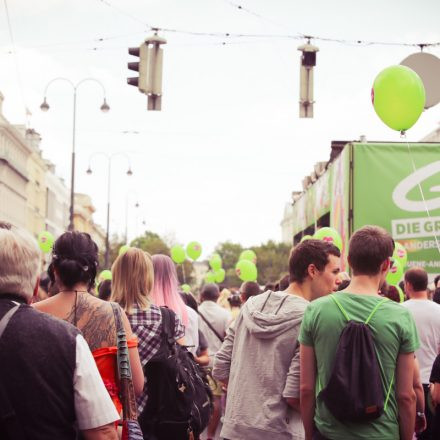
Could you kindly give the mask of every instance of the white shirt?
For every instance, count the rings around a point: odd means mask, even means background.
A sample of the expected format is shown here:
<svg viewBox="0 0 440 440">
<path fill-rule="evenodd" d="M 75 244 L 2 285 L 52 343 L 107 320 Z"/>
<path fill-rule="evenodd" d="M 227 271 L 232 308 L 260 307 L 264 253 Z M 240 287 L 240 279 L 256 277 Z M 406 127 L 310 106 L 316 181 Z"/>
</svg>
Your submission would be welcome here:
<svg viewBox="0 0 440 440">
<path fill-rule="evenodd" d="M 185 330 L 185 343 L 188 347 L 188 350 L 195 356 L 199 345 L 198 322 L 198 315 L 196 311 L 190 307 L 186 306 L 188 317 L 188 324 Z"/>
<path fill-rule="evenodd" d="M 223 337 L 226 335 L 226 331 L 232 319 L 231 313 L 214 302 L 212 301 L 204 301 L 198 308 L 199 311 L 215 329 L 219 335 Z M 220 348 L 222 344 L 220 340 L 204 321 L 202 318 L 199 318 L 199 327 L 208 341 L 208 351 L 210 359 L 210 365 L 212 365 L 214 356 Z"/>
<path fill-rule="evenodd" d="M 403 303 L 402 306 L 406 307 L 413 316 L 417 329 L 420 341 L 420 348 L 415 353 L 419 363 L 420 367 L 421 383 L 428 384 L 433 364 L 440 348 L 440 305 L 430 300 L 424 300 L 412 299 Z"/>
<path fill-rule="evenodd" d="M 76 415 L 79 429 L 84 430 L 100 427 L 119 420 L 120 418 L 106 388 L 105 387 L 95 362 L 88 345 L 82 336 L 78 335 L 76 339 L 76 365 L 74 375 L 74 402 Z"/>
</svg>

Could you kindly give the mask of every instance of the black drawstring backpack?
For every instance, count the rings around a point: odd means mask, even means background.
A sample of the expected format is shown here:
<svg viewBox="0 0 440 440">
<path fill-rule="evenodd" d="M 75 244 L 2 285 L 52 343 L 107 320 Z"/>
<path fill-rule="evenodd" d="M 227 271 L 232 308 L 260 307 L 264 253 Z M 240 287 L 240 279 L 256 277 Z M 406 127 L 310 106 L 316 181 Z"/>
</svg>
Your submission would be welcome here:
<svg viewBox="0 0 440 440">
<path fill-rule="evenodd" d="M 386 410 L 394 378 L 394 371 L 385 397 L 381 377 L 381 369 L 376 352 L 373 336 L 368 324 L 381 305 L 389 299 L 385 298 L 376 304 L 365 322 L 357 322 L 350 319 L 335 295 L 330 295 L 348 322 L 341 333 L 330 378 L 326 387 L 320 392 L 319 396 L 333 415 L 341 422 L 366 422 L 380 417 Z"/>
</svg>

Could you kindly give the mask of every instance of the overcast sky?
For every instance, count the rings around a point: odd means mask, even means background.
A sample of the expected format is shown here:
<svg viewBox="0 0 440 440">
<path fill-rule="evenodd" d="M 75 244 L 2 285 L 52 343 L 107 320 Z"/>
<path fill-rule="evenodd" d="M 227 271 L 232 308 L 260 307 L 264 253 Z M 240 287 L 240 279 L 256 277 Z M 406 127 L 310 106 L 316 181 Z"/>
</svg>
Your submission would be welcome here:
<svg viewBox="0 0 440 440">
<path fill-rule="evenodd" d="M 376 75 L 385 67 L 398 63 L 418 49 L 383 45 L 359 45 L 312 41 L 319 49 L 315 71 L 315 119 L 298 119 L 300 40 L 280 37 L 301 34 L 350 40 L 366 40 L 405 43 L 440 42 L 440 2 L 436 0 L 304 1 L 270 0 L 33 0 L 7 0 L 16 57 L 13 53 L 3 1 L 1 6 L 0 45 L 1 69 L 0 90 L 5 96 L 3 112 L 11 123 L 25 123 L 25 106 L 31 111 L 30 125 L 41 134 L 43 155 L 56 164 L 58 174 L 70 182 L 73 104 L 71 88 L 61 82 L 52 84 L 47 94 L 50 111 L 44 114 L 39 109 L 46 84 L 55 77 L 66 77 L 75 82 L 87 77 L 98 78 L 105 86 L 111 110 L 108 114 L 101 114 L 102 91 L 95 83 L 85 83 L 78 89 L 76 191 L 90 194 L 96 208 L 95 221 L 105 226 L 106 212 L 106 161 L 98 156 L 92 159 L 93 176 L 85 175 L 91 153 L 99 151 L 129 153 L 134 174 L 130 178 L 125 175 L 127 165 L 124 158 L 116 156 L 112 164 L 111 231 L 123 233 L 125 229 L 125 204 L 129 192 L 129 237 L 142 232 L 144 219 L 147 229 L 172 237 L 183 244 L 195 239 L 201 242 L 207 256 L 219 241 L 234 240 L 246 246 L 257 245 L 269 239 L 280 240 L 283 211 L 292 191 L 301 189 L 301 179 L 311 172 L 315 162 L 328 160 L 331 140 L 354 140 L 365 134 L 368 140 L 399 141 L 399 135 L 384 125 L 375 114 L 370 101 L 371 85 Z M 147 112 L 147 97 L 125 83 L 127 76 L 134 76 L 125 63 L 136 60 L 127 54 L 127 47 L 138 46 L 149 34 L 148 25 L 189 31 L 276 35 L 281 38 L 223 38 L 160 32 L 169 42 L 165 47 L 162 112 Z M 440 105 L 424 113 L 408 135 L 409 141 L 416 141 L 437 127 L 440 117 Z M 440 46 L 426 50 L 440 57 Z M 140 208 L 133 207 L 138 199 Z"/>
</svg>

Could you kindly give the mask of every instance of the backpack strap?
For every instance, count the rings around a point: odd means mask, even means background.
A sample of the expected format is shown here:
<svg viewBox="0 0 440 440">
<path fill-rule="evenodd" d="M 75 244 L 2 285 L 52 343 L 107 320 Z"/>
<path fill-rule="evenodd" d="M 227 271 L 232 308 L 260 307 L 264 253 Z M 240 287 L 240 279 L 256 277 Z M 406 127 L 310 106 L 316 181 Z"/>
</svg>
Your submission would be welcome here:
<svg viewBox="0 0 440 440">
<path fill-rule="evenodd" d="M 21 306 L 18 304 L 11 308 L 3 317 L 0 321 L 0 339 L 9 322 L 12 317 L 18 309 Z"/>
<path fill-rule="evenodd" d="M 373 309 L 365 322 L 366 325 L 368 325 L 370 320 L 371 320 L 374 315 L 378 309 L 384 302 L 388 301 L 388 298 L 383 298 L 382 300 L 377 303 Z"/>
<path fill-rule="evenodd" d="M 175 344 L 174 332 L 175 334 L 175 318 L 173 313 L 166 307 L 160 307 L 162 318 L 162 334 L 169 344 Z"/>
<path fill-rule="evenodd" d="M 221 342 L 222 344 L 224 340 L 224 339 L 216 330 L 213 326 L 200 311 L 196 311 L 209 328 Z"/>
<path fill-rule="evenodd" d="M 336 304 L 341 311 L 345 318 L 349 321 L 351 320 L 348 314 L 342 306 L 341 304 L 334 294 L 331 294 L 330 297 Z"/>
<path fill-rule="evenodd" d="M 384 404 L 384 412 L 386 412 L 392 388 L 394 381 L 394 370 L 392 376 L 387 392 L 386 397 Z"/>
<path fill-rule="evenodd" d="M 366 320 L 364 324 L 368 325 L 370 321 L 377 311 L 380 306 L 385 302 L 388 301 L 388 298 L 383 298 L 382 300 L 377 303 Z M 348 314 L 342 306 L 340 302 L 334 294 L 329 295 L 336 304 L 341 311 L 344 316 L 347 320 L 348 321 L 350 321 L 350 318 Z"/>
<path fill-rule="evenodd" d="M 384 403 L 384 411 L 388 410 L 387 409 L 388 404 L 391 392 L 394 382 L 394 371 L 393 371 L 390 383 L 387 390 L 385 387 L 386 393 L 386 395 Z M 383 298 L 382 300 L 377 303 L 373 309 L 365 322 L 366 325 L 368 325 L 370 321 L 377 311 L 381 305 L 389 300 L 388 298 Z M 384 379 L 386 377 L 385 373 L 382 369 L 382 366 L 381 368 Z M 378 355 L 376 347 L 375 346 L 376 354 L 376 355 L 379 360 L 379 355 Z M 379 365 L 381 366 L 380 362 Z"/>
<path fill-rule="evenodd" d="M 25 435 L 18 419 L 17 415 L 1 382 L 0 383 L 0 429 L 3 435 L 4 434 L 6 439 L 23 440 L 25 439 Z M 19 308 L 21 304 L 17 304 L 9 310 L 0 321 L 0 339 L 2 335 L 12 317 Z"/>
</svg>

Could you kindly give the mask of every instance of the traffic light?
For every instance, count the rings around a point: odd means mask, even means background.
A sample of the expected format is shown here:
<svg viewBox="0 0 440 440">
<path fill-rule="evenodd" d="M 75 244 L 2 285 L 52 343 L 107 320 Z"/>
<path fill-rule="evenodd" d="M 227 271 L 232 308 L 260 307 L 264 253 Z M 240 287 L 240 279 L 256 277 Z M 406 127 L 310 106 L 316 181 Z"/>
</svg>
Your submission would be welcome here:
<svg viewBox="0 0 440 440">
<path fill-rule="evenodd" d="M 300 109 L 300 118 L 313 118 L 313 106 L 315 102 L 314 99 L 313 86 L 314 74 L 313 69 L 316 65 L 316 55 L 319 50 L 316 46 L 310 45 L 310 39 L 307 43 L 300 46 L 298 48 L 302 53 L 300 61 L 300 103 L 299 101 Z"/>
<path fill-rule="evenodd" d="M 153 36 L 149 37 L 141 44 L 139 48 L 129 48 L 128 52 L 131 55 L 139 57 L 139 62 L 132 62 L 128 63 L 128 69 L 140 72 L 139 76 L 128 78 L 126 82 L 130 85 L 137 86 L 140 92 L 148 95 L 148 110 L 161 110 L 162 83 L 163 50 L 160 46 L 167 43 L 165 39 L 158 36 L 156 32 Z"/>
<path fill-rule="evenodd" d="M 141 43 L 140 47 L 129 48 L 128 51 L 129 54 L 140 58 L 138 62 L 128 62 L 128 69 L 139 72 L 139 76 L 127 78 L 127 84 L 138 87 L 139 91 L 142 93 L 146 93 L 146 87 L 147 79 L 146 81 L 147 69 L 147 61 L 148 49 L 145 43 Z"/>
</svg>

